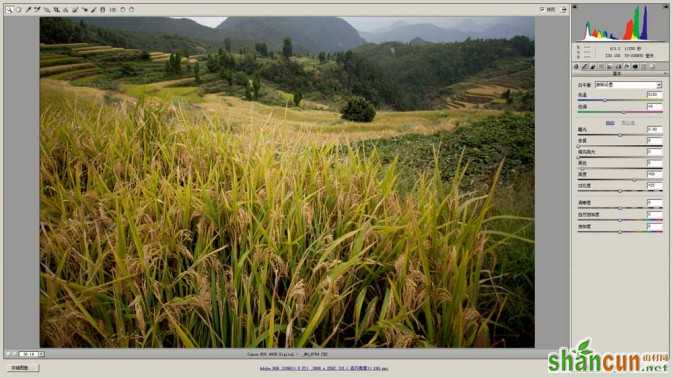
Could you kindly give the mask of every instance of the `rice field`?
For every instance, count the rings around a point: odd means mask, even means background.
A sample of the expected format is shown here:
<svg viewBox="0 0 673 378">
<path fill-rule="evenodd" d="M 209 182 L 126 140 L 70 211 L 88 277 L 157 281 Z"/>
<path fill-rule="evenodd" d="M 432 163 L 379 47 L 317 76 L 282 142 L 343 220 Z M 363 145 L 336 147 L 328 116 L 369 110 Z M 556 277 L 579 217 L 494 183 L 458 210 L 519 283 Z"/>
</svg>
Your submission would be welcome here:
<svg viewBox="0 0 673 378">
<path fill-rule="evenodd" d="M 99 72 L 98 68 L 85 68 L 83 69 L 75 70 L 61 73 L 50 76 L 49 75 L 50 79 L 65 80 L 74 80 L 78 79 L 92 76 L 98 74 Z"/>
<path fill-rule="evenodd" d="M 87 62 L 83 63 L 65 64 L 56 66 L 42 67 L 40 69 L 40 76 L 47 76 L 61 73 L 66 72 L 88 68 L 95 68 L 94 64 Z"/>
<path fill-rule="evenodd" d="M 40 67 L 47 67 L 61 65 L 78 63 L 83 62 L 83 58 L 77 57 L 69 57 L 64 57 L 42 58 L 40 60 Z"/>
<path fill-rule="evenodd" d="M 450 183 L 441 179 L 438 169 L 418 177 L 410 190 L 399 190 L 400 172 L 395 164 L 383 164 L 376 151 L 368 153 L 324 136 L 308 121 L 336 122 L 331 112 L 291 110 L 254 104 L 236 104 L 233 98 L 205 97 L 203 104 L 170 103 L 159 96 L 152 102 L 141 96 L 110 102 L 101 90 L 69 87 L 56 81 L 41 80 L 40 154 L 41 346 L 50 347 L 493 347 L 492 328 L 508 297 L 495 283 L 496 246 L 508 240 L 487 225 L 508 217 L 491 213 L 496 185 L 481 191 L 466 191 L 461 184 L 466 166 L 460 162 Z M 444 120 L 448 113 L 409 112 L 395 121 L 402 126 L 407 119 Z M 332 123 L 334 131 L 352 126 Z M 493 170 L 492 181 L 498 183 L 499 169 Z M 395 115 L 380 114 L 389 123 Z"/>
<path fill-rule="evenodd" d="M 85 56 L 103 54 L 121 52 L 125 50 L 124 48 L 105 48 L 103 49 L 83 50 L 84 51 L 75 52 L 76 55 L 81 56 Z"/>
<path fill-rule="evenodd" d="M 88 43 L 71 43 L 69 44 L 41 44 L 40 47 L 41 52 L 47 53 L 51 56 L 57 56 L 51 53 L 56 51 L 61 52 L 57 55 L 62 58 L 71 57 L 91 57 L 101 55 L 117 55 L 121 56 L 136 55 L 140 55 L 141 51 L 136 49 L 129 49 L 107 45 L 103 45 Z"/>
<path fill-rule="evenodd" d="M 77 53 L 83 51 L 94 50 L 103 49 L 107 49 L 112 48 L 112 46 L 106 45 L 91 45 L 87 46 L 74 48 L 70 48 L 72 52 Z"/>
<path fill-rule="evenodd" d="M 40 49 L 42 50 L 59 49 L 66 49 L 79 48 L 89 46 L 92 44 L 86 43 L 74 43 L 52 44 L 47 44 L 41 43 L 40 45 Z"/>
</svg>

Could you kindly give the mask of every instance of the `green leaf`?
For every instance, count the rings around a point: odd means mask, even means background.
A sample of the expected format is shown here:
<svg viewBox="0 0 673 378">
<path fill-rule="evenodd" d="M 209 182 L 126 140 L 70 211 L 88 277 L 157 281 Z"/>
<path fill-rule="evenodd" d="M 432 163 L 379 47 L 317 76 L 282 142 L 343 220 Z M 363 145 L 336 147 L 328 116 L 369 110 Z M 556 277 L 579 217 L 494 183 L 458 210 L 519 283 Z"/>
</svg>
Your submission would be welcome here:
<svg viewBox="0 0 673 378">
<path fill-rule="evenodd" d="M 581 351 L 587 349 L 590 343 L 590 339 L 588 337 L 587 339 L 581 342 L 578 346 L 578 350 Z"/>
</svg>

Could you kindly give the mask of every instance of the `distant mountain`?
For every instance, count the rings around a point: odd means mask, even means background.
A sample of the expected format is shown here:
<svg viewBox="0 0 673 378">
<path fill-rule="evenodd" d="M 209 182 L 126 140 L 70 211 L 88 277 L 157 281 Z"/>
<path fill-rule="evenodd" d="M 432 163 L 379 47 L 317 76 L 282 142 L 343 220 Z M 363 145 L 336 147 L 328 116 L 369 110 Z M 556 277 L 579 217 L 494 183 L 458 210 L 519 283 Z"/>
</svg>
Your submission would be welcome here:
<svg viewBox="0 0 673 378">
<path fill-rule="evenodd" d="M 416 37 L 410 41 L 409 42 L 410 45 L 414 45 L 417 46 L 431 44 L 431 42 L 429 42 L 418 37 Z"/>
<path fill-rule="evenodd" d="M 138 24 L 132 23 L 127 25 L 122 18 L 116 18 L 117 22 L 110 22 L 106 20 L 94 18 L 40 17 L 40 42 L 49 44 L 56 43 L 63 43 L 86 42 L 133 49 L 139 49 L 149 51 L 172 51 L 187 52 L 191 54 L 200 54 L 206 51 L 209 43 L 199 39 L 190 38 L 172 33 L 149 33 L 133 31 Z M 112 23 L 116 27 L 109 27 Z M 99 24 L 107 27 L 97 26 Z"/>
<path fill-rule="evenodd" d="M 388 27 L 370 31 L 360 31 L 361 35 L 369 42 L 378 43 L 397 41 L 406 43 L 418 38 L 430 42 L 459 42 L 469 38 L 475 39 L 482 38 L 510 38 L 517 35 L 522 35 L 534 39 L 534 22 L 532 18 L 526 17 L 499 18 L 491 19 L 490 22 L 481 24 L 473 19 L 466 19 L 453 26 L 441 26 L 431 23 L 423 23 L 411 24 L 403 22 L 396 22 Z"/>
<path fill-rule="evenodd" d="M 153 17 L 88 17 L 84 18 L 70 18 L 76 22 L 81 22 L 103 28 L 120 30 L 137 33 L 177 35 L 198 40 L 212 42 L 222 42 L 223 40 L 221 33 L 214 29 L 200 24 L 192 20 L 183 18 Z"/>
<path fill-rule="evenodd" d="M 229 17 L 214 29 L 185 18 L 151 17 L 135 17 L 131 18 L 113 17 L 90 17 L 88 18 L 72 18 L 76 22 L 81 22 L 103 28 L 118 30 L 135 33 L 176 35 L 192 39 L 221 45 L 225 38 L 230 38 L 235 48 L 242 46 L 251 46 L 256 42 L 265 42 L 273 49 L 280 49 L 284 38 L 289 36 L 292 40 L 296 51 L 308 51 L 316 53 L 322 51 L 332 52 L 348 50 L 357 47 L 365 42 L 355 29 L 347 22 L 340 18 L 334 17 Z"/>
<path fill-rule="evenodd" d="M 404 42 L 408 42 L 416 38 L 431 42 L 446 42 L 463 41 L 470 35 L 459 30 L 444 28 L 438 26 L 434 24 L 426 23 L 421 24 L 403 25 L 391 28 L 388 31 L 369 37 L 374 39 L 368 41 L 377 43 L 393 41 Z"/>
<path fill-rule="evenodd" d="M 233 39 L 243 39 L 266 42 L 274 48 L 281 48 L 284 37 L 290 37 L 295 45 L 314 53 L 322 51 L 332 52 L 348 50 L 364 44 L 364 40 L 350 24 L 341 18 L 333 17 L 229 17 L 215 29 Z"/>
</svg>

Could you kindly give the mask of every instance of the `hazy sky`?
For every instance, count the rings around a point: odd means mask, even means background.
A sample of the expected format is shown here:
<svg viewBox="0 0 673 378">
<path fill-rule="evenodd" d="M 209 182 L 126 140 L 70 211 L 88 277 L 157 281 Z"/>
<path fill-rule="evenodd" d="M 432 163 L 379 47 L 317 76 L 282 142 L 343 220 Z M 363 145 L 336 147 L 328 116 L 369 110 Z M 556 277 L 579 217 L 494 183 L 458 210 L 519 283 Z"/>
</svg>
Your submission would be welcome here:
<svg viewBox="0 0 673 378">
<path fill-rule="evenodd" d="M 370 31 L 387 27 L 397 22 L 402 21 L 409 24 L 430 23 L 443 27 L 454 27 L 459 26 L 466 31 L 472 31 L 470 27 L 477 20 L 480 28 L 491 23 L 503 20 L 496 17 L 344 17 L 352 26 L 358 30 L 365 31 Z M 203 25 L 211 27 L 215 27 L 227 18 L 225 17 L 188 17 L 191 19 Z"/>
</svg>

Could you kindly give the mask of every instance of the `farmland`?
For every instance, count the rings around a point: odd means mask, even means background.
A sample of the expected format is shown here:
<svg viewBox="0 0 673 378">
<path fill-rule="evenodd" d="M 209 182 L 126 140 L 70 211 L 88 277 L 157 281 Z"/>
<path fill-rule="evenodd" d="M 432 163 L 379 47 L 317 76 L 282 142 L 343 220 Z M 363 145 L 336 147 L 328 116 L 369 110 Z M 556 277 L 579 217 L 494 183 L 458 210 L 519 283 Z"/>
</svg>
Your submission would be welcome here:
<svg viewBox="0 0 673 378">
<path fill-rule="evenodd" d="M 461 49 L 496 56 L 492 63 L 438 76 L 417 72 L 417 55 L 441 53 L 458 61 L 454 45 L 365 45 L 346 52 L 325 55 L 241 50 L 233 51 L 183 38 L 176 41 L 193 49 L 162 49 L 146 45 L 160 37 L 143 36 L 134 46 L 132 38 L 89 27 L 83 32 L 70 34 L 91 37 L 45 38 L 40 47 L 40 147 L 41 345 L 59 347 L 478 347 L 531 346 L 533 338 L 533 263 L 534 119 L 532 111 L 532 60 L 513 49 L 509 41 L 466 42 Z M 344 103 L 356 95 L 367 99 L 377 111 L 370 123 L 347 120 L 342 115 Z"/>
</svg>

